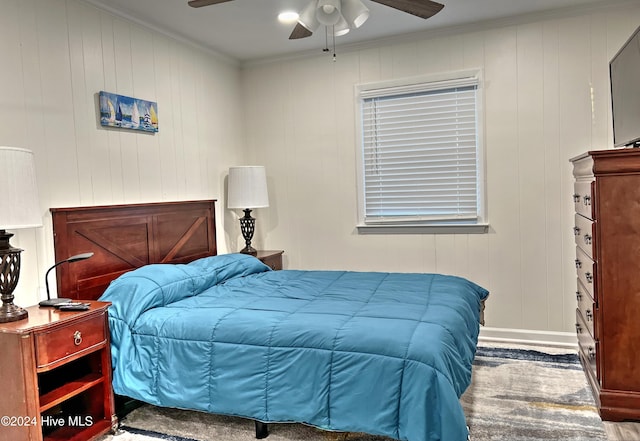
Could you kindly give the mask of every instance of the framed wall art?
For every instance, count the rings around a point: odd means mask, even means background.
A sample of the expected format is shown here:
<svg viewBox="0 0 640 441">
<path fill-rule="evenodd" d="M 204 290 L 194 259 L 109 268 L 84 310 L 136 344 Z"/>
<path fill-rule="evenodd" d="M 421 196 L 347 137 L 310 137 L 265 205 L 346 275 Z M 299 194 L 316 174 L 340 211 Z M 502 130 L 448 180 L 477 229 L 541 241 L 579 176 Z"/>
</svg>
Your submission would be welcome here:
<svg viewBox="0 0 640 441">
<path fill-rule="evenodd" d="M 99 93 L 99 100 L 100 122 L 102 126 L 114 127 L 151 132 L 158 132 L 158 116 L 157 103 L 153 102 L 112 93 L 101 91 Z"/>
</svg>

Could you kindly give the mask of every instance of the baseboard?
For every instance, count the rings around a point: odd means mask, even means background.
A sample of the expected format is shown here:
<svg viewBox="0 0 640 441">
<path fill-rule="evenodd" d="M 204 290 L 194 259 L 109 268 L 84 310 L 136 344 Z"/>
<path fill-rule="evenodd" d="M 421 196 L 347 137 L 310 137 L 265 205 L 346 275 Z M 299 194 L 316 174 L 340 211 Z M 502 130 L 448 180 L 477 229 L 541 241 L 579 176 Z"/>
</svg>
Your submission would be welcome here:
<svg viewBox="0 0 640 441">
<path fill-rule="evenodd" d="M 501 328 L 481 327 L 479 337 L 479 341 L 485 343 L 497 342 L 500 343 L 510 343 L 524 345 L 546 346 L 560 348 L 577 349 L 577 339 L 575 333 L 531 330 Z"/>
</svg>

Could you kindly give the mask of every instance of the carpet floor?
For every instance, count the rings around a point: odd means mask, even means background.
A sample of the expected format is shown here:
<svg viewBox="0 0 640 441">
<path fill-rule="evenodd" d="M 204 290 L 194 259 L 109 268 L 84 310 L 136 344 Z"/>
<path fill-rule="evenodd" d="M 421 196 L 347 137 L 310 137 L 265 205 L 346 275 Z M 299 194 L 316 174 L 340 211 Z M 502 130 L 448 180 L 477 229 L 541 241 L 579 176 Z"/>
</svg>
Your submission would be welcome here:
<svg viewBox="0 0 640 441">
<path fill-rule="evenodd" d="M 604 441 L 606 437 L 602 423 L 596 410 L 590 388 L 575 353 L 551 353 L 525 348 L 486 347 L 479 346 L 474 364 L 472 383 L 461 399 L 470 429 L 470 441 L 533 441 L 537 440 Z M 99 441 L 153 441 L 158 439 L 176 441 L 255 441 L 254 423 L 246 419 L 144 405 L 133 411 L 122 420 L 119 434 L 105 436 Z M 300 424 L 271 424 L 268 441 L 388 441 L 388 438 L 363 434 L 328 432 Z"/>
</svg>

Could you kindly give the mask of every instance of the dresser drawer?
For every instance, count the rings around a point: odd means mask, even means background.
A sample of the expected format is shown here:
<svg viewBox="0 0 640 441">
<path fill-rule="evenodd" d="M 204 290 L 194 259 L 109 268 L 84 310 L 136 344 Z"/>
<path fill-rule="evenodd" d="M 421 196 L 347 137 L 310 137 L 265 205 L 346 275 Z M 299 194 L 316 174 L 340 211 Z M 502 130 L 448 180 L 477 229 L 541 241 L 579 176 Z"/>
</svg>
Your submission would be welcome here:
<svg viewBox="0 0 640 441">
<path fill-rule="evenodd" d="M 46 367 L 75 354 L 106 342 L 105 321 L 104 312 L 103 314 L 86 319 L 73 322 L 61 327 L 56 328 L 50 331 L 35 333 L 35 346 L 37 367 L 42 368 Z"/>
<path fill-rule="evenodd" d="M 576 254 L 575 265 L 579 281 L 582 282 L 583 286 L 594 300 L 596 298 L 594 286 L 595 286 L 595 278 L 596 264 L 580 247 L 576 247 Z"/>
<path fill-rule="evenodd" d="M 594 254 L 593 250 L 595 249 L 594 240 L 594 222 L 591 220 L 584 217 L 579 214 L 575 214 L 574 233 L 576 245 L 582 249 L 593 259 Z"/>
<path fill-rule="evenodd" d="M 593 205 L 592 184 L 593 181 L 587 182 L 582 181 L 574 183 L 574 193 L 573 198 L 575 211 L 580 214 L 590 219 L 594 219 L 595 217 L 593 211 L 594 203 Z"/>
<path fill-rule="evenodd" d="M 592 337 L 595 337 L 594 326 L 595 307 L 595 303 L 587 289 L 583 286 L 582 282 L 578 278 L 577 283 L 577 287 L 576 296 L 578 305 L 578 309 L 580 312 L 587 328 Z"/>
<path fill-rule="evenodd" d="M 587 326 L 579 310 L 576 308 L 576 329 L 579 346 L 579 348 L 583 355 L 583 357 L 588 363 L 588 367 L 592 370 L 593 378 L 600 378 L 597 374 L 597 343 L 587 330 Z"/>
</svg>

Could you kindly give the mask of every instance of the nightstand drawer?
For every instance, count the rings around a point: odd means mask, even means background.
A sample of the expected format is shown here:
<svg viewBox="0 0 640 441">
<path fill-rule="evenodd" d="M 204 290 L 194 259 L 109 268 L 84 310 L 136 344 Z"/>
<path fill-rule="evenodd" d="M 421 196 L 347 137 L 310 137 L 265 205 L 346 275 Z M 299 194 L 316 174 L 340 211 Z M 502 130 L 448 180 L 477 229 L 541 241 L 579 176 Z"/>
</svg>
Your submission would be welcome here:
<svg viewBox="0 0 640 441">
<path fill-rule="evenodd" d="M 42 368 L 92 347 L 106 342 L 105 325 L 105 318 L 104 314 L 87 319 L 76 321 L 67 325 L 48 332 L 40 332 L 35 334 L 36 358 L 37 367 Z"/>
</svg>

